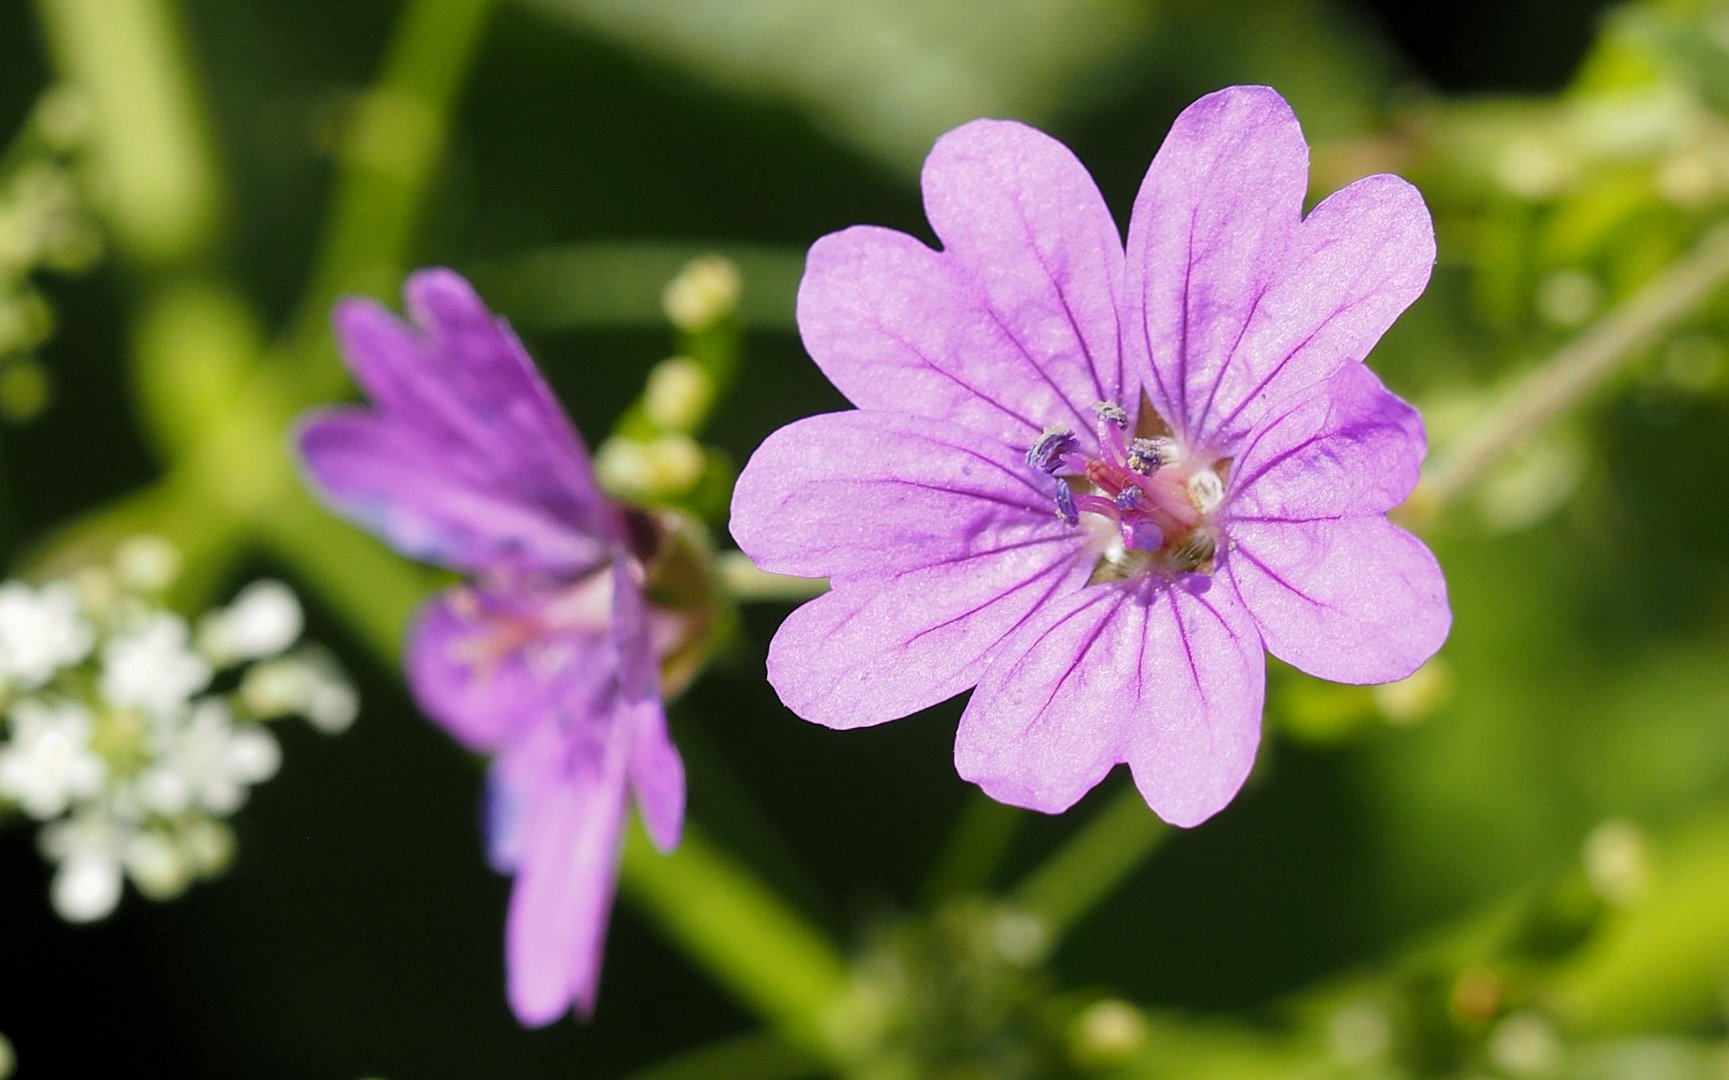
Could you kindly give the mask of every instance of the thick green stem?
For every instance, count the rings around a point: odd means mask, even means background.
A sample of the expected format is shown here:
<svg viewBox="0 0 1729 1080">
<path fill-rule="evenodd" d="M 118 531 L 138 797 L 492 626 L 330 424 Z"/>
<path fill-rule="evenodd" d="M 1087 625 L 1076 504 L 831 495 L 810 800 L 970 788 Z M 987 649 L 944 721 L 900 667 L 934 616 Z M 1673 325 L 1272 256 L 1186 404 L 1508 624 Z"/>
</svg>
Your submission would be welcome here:
<svg viewBox="0 0 1729 1080">
<path fill-rule="evenodd" d="M 287 354 L 311 376 L 305 389 L 316 398 L 326 396 L 342 383 L 328 329 L 331 305 L 344 292 L 386 296 L 397 288 L 448 142 L 454 104 L 474 61 L 493 0 L 413 0 L 400 18 L 378 81 L 361 102 L 344 145 L 343 163 L 318 260 L 285 346 Z"/>
<path fill-rule="evenodd" d="M 1528 375 L 1498 400 L 1474 425 L 1439 450 L 1412 502 L 1411 514 L 1422 521 L 1442 510 L 1482 477 L 1502 457 L 1570 409 L 1647 346 L 1689 316 L 1729 282 L 1729 227 L 1708 234 L 1690 254 L 1679 260 Z"/>
<path fill-rule="evenodd" d="M 974 794 L 963 809 L 924 888 L 923 901 L 930 906 L 948 897 L 988 891 L 1026 812 L 997 802 L 982 794 Z"/>
<path fill-rule="evenodd" d="M 728 1039 L 680 1054 L 632 1074 L 628 1080 L 789 1080 L 816 1075 L 819 1070 L 810 1056 L 787 1045 L 782 1039 L 768 1034 L 757 1033 Z"/>
<path fill-rule="evenodd" d="M 91 159 L 95 190 L 102 195 L 104 216 L 118 248 L 132 259 L 158 268 L 194 263 L 210 251 L 225 200 L 177 6 L 166 0 L 36 0 L 44 35 L 62 79 L 78 88 L 90 103 L 93 125 Z"/>
<path fill-rule="evenodd" d="M 1039 868 L 1029 875 L 1011 894 L 1012 901 L 1043 918 L 1054 935 L 1060 935 L 1087 914 L 1129 876 L 1150 856 L 1170 833 L 1170 829 L 1153 814 L 1136 788 L 1131 786 L 1119 792 Z"/>
<path fill-rule="evenodd" d="M 626 848 L 622 879 L 624 891 L 660 925 L 695 961 L 773 1025 L 788 1042 L 832 1064 L 839 1059 L 841 1035 L 836 1026 L 838 1008 L 851 987 L 844 959 L 779 898 L 713 847 L 700 833 L 688 825 L 679 848 L 668 857 L 655 852 L 640 829 L 632 829 Z"/>
</svg>

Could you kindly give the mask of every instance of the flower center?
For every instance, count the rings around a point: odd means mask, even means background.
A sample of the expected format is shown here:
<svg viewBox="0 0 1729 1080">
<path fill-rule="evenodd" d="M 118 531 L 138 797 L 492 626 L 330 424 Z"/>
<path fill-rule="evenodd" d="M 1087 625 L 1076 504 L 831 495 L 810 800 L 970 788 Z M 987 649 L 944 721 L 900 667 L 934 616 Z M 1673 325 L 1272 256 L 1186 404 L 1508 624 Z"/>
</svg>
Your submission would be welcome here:
<svg viewBox="0 0 1729 1080">
<path fill-rule="evenodd" d="M 1075 432 L 1060 426 L 1047 429 L 1026 453 L 1029 466 L 1056 479 L 1053 494 L 1058 516 L 1072 526 L 1086 524 L 1098 539 L 1098 561 L 1090 583 L 1141 577 L 1154 572 L 1210 574 L 1222 533 L 1217 513 L 1222 505 L 1230 460 L 1207 461 L 1189 454 L 1147 402 L 1142 405 L 1141 424 L 1132 436 L 1127 412 L 1114 402 L 1095 403 L 1098 455 L 1087 457 Z"/>
</svg>

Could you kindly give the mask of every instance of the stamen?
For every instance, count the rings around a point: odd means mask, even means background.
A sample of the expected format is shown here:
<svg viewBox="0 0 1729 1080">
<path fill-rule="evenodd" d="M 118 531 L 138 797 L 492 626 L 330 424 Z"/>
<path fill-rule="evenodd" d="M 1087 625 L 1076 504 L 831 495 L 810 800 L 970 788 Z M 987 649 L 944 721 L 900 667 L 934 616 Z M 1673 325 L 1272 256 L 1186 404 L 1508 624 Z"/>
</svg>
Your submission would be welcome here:
<svg viewBox="0 0 1729 1080">
<path fill-rule="evenodd" d="M 1122 511 L 1130 511 L 1135 509 L 1140 502 L 1141 492 L 1139 488 L 1133 487 L 1126 487 L 1114 499 L 1116 508 Z"/>
<path fill-rule="evenodd" d="M 1126 411 L 1114 402 L 1102 401 L 1093 404 L 1093 410 L 1100 420 L 1110 423 L 1121 429 L 1126 428 L 1128 423 L 1128 417 Z"/>
<path fill-rule="evenodd" d="M 1062 458 L 1079 450 L 1079 440 L 1068 427 L 1054 426 L 1046 429 L 1039 438 L 1027 452 L 1026 459 L 1031 467 L 1048 474 L 1054 474 L 1063 463 Z"/>
<path fill-rule="evenodd" d="M 1079 520 L 1074 495 L 1067 483 L 1059 482 L 1056 487 L 1055 498 L 1058 514 L 1069 526 L 1077 525 Z"/>
<path fill-rule="evenodd" d="M 1177 456 L 1177 447 L 1175 441 L 1168 437 L 1161 436 L 1153 438 L 1137 438 L 1130 444 L 1127 459 L 1127 466 L 1137 473 L 1150 476 L 1161 467 L 1174 462 Z"/>
<path fill-rule="evenodd" d="M 1146 518 L 1135 518 L 1122 521 L 1121 532 L 1125 547 L 1132 550 L 1151 551 L 1157 550 L 1164 543 L 1164 534 L 1157 524 Z"/>
</svg>

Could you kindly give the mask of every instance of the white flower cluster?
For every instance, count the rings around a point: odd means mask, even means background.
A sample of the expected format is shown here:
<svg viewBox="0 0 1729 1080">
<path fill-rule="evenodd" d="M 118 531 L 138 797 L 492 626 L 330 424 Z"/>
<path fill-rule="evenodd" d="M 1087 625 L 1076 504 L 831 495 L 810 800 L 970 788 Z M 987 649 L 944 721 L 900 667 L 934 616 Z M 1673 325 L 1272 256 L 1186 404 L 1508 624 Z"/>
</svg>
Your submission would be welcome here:
<svg viewBox="0 0 1729 1080">
<path fill-rule="evenodd" d="M 175 578 L 179 557 L 165 541 L 141 536 L 123 544 L 113 564 L 36 587 L 16 580 L 0 584 L 0 814 L 14 809 L 42 823 L 38 843 L 56 867 L 50 898 L 61 918 L 78 923 L 103 918 L 116 907 L 125 877 L 151 898 L 172 898 L 197 878 L 220 872 L 232 855 L 233 834 L 225 819 L 241 807 L 251 786 L 275 775 L 281 750 L 264 722 L 295 713 L 331 734 L 345 729 L 357 714 L 357 697 L 332 658 L 316 646 L 299 644 L 304 618 L 293 592 L 275 580 L 250 583 L 228 606 L 206 613 L 193 624 L 162 607 L 161 593 Z"/>
</svg>

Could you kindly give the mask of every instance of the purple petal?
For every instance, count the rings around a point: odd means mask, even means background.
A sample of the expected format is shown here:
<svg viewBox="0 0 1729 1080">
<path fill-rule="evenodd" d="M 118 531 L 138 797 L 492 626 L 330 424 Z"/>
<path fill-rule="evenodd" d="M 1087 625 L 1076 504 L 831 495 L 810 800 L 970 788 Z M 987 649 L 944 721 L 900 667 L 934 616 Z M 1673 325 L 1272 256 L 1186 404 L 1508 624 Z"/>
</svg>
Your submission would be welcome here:
<svg viewBox="0 0 1729 1080">
<path fill-rule="evenodd" d="M 1265 668 L 1254 626 L 1226 589 L 1208 588 L 1206 578 L 1192 577 L 1182 582 L 1148 580 L 1129 588 L 1091 587 L 1050 607 L 1022 628 L 981 682 L 962 719 L 956 742 L 957 771 L 1000 801 L 1050 813 L 1063 812 L 1100 781 L 1117 761 L 1129 760 L 1142 795 L 1161 817 L 1177 825 L 1195 825 L 1228 804 L 1249 772 L 1258 742 Z"/>
<path fill-rule="evenodd" d="M 616 667 L 621 690 L 629 701 L 659 699 L 659 662 L 652 643 L 647 600 L 643 592 L 643 568 L 635 559 L 623 556 L 614 559 L 611 570 L 611 636 L 616 653 Z"/>
<path fill-rule="evenodd" d="M 625 797 L 625 756 L 622 739 L 614 731 L 599 754 L 576 757 L 554 772 L 534 795 L 506 925 L 508 999 L 520 1023 L 538 1027 L 554 1021 L 573 1007 L 584 1017 L 592 1014 L 596 997 L 607 922 L 616 887 Z"/>
<path fill-rule="evenodd" d="M 1416 485 L 1426 448 L 1422 422 L 1415 409 L 1385 389 L 1376 375 L 1362 364 L 1346 364 L 1323 384 L 1281 402 L 1280 410 L 1249 436 L 1248 445 L 1232 467 L 1228 505 L 1233 536 L 1239 521 L 1306 521 L 1385 513 L 1402 502 Z"/>
<path fill-rule="evenodd" d="M 1143 691 L 1140 672 L 1145 663 L 1140 635 L 1146 611 L 1131 591 L 1110 586 L 1079 589 L 1045 605 L 1004 648 L 976 689 L 961 719 L 955 745 L 956 771 L 998 801 L 1052 814 L 1068 809 L 1123 758 Z"/>
<path fill-rule="evenodd" d="M 520 866 L 531 825 L 538 819 L 535 800 L 541 796 L 548 779 L 564 759 L 565 736 L 555 710 L 546 709 L 523 719 L 509 740 L 502 745 L 489 764 L 483 801 L 485 842 L 488 862 L 497 872 L 514 874 Z"/>
<path fill-rule="evenodd" d="M 1080 540 L 1045 538 L 911 571 L 888 581 L 844 585 L 796 610 L 783 623 L 770 646 L 767 664 L 769 680 L 789 709 L 805 719 L 837 729 L 867 726 L 904 716 L 952 697 L 976 683 L 995 648 L 1017 626 L 1047 602 L 1080 588 L 1091 568 L 1077 555 Z"/>
<path fill-rule="evenodd" d="M 664 709 L 657 698 L 621 707 L 618 720 L 631 726 L 629 754 L 629 779 L 646 831 L 657 848 L 663 852 L 671 852 L 679 844 L 685 812 L 686 788 L 682 761 L 668 734 Z"/>
<path fill-rule="evenodd" d="M 573 530 L 569 522 L 488 482 L 462 446 L 438 443 L 419 431 L 359 409 L 348 408 L 320 411 L 303 422 L 297 438 L 307 475 L 332 507 L 406 555 L 456 569 L 475 570 L 514 566 L 574 573 L 594 564 L 604 556 L 608 542 L 600 535 Z"/>
<path fill-rule="evenodd" d="M 1444 579 L 1436 560 L 1422 542 L 1376 515 L 1335 520 L 1298 522 L 1254 522 L 1234 526 L 1229 571 L 1270 652 L 1306 672 L 1333 681 L 1349 683 L 1387 682 L 1407 676 L 1437 651 L 1447 636 L 1451 619 Z"/>
<path fill-rule="evenodd" d="M 1296 119 L 1283 99 L 1266 87 L 1233 87 L 1202 98 L 1180 114 L 1147 172 L 1134 206 L 1128 238 L 1124 336 L 1131 360 L 1149 381 L 1145 388 L 1154 405 L 1191 446 L 1199 445 L 1195 423 L 1263 294 L 1285 260 L 1300 221 L 1308 174 L 1308 150 Z"/>
<path fill-rule="evenodd" d="M 952 425 L 892 413 L 857 411 L 809 417 L 776 431 L 757 449 L 741 474 L 734 492 L 731 527 L 736 542 L 763 569 L 782 574 L 852 580 L 890 577 L 939 560 L 956 558 L 1040 534 L 1065 535 L 1067 528 L 1055 518 L 1049 478 L 1034 473 L 1025 463 L 1025 452 Z"/>
<path fill-rule="evenodd" d="M 411 328 L 380 307 L 364 299 L 343 301 L 335 311 L 335 329 L 354 376 L 383 413 L 444 451 L 435 460 L 442 469 L 447 454 L 456 453 L 496 497 L 539 507 L 578 531 L 597 536 L 615 532 L 611 508 L 600 491 L 583 445 L 515 335 L 489 311 L 465 280 L 447 269 L 421 270 L 410 278 L 404 292 L 416 326 Z"/>
<path fill-rule="evenodd" d="M 1123 253 L 1122 238 L 1090 174 L 1064 145 L 1042 133 L 1016 122 L 980 119 L 941 136 L 925 163 L 922 178 L 926 213 L 948 256 L 969 273 L 1025 359 L 1076 403 L 1085 406 L 1097 400 L 1122 401 L 1124 389 L 1117 329 L 1117 304 L 1122 291 Z"/>
<path fill-rule="evenodd" d="M 996 311 L 984 289 L 955 258 L 934 251 L 904 233 L 860 225 L 822 238 L 811 248 L 798 297 L 798 321 L 806 349 L 838 389 L 860 408 L 899 412 L 970 427 L 1014 445 L 1030 445 L 1049 424 L 1064 423 L 1090 430 L 1091 376 L 1060 386 L 1026 357 L 1015 335 L 1025 330 L 1013 314 Z"/>
<path fill-rule="evenodd" d="M 555 710 L 589 709 L 612 674 L 610 647 L 604 635 L 568 633 L 536 636 L 526 642 L 511 624 L 532 612 L 510 610 L 521 605 L 514 600 L 471 589 L 455 589 L 439 595 L 420 608 L 406 648 L 406 673 L 419 707 L 467 747 L 483 752 L 495 749 L 519 728 Z"/>
<path fill-rule="evenodd" d="M 1165 585 L 1161 601 L 1146 607 L 1147 619 L 1141 634 L 1146 662 L 1138 671 L 1138 683 L 1145 687 L 1129 748 L 1129 761 L 1137 787 L 1160 818 L 1182 827 L 1195 826 L 1219 811 L 1235 797 L 1251 770 L 1260 738 L 1265 682 L 1264 654 L 1256 627 L 1230 588 L 1211 578 L 1211 588 L 1194 588 L 1208 580 L 1194 577 Z"/>
<path fill-rule="evenodd" d="M 1427 207 L 1414 187 L 1393 175 L 1365 177 L 1331 196 L 1314 209 L 1299 229 L 1285 266 L 1268 281 L 1235 348 L 1216 370 L 1190 429 L 1201 442 L 1221 448 L 1232 446 L 1285 397 L 1327 377 L 1342 364 L 1364 358 L 1401 312 L 1423 292 L 1436 257 L 1433 230 Z"/>
</svg>

